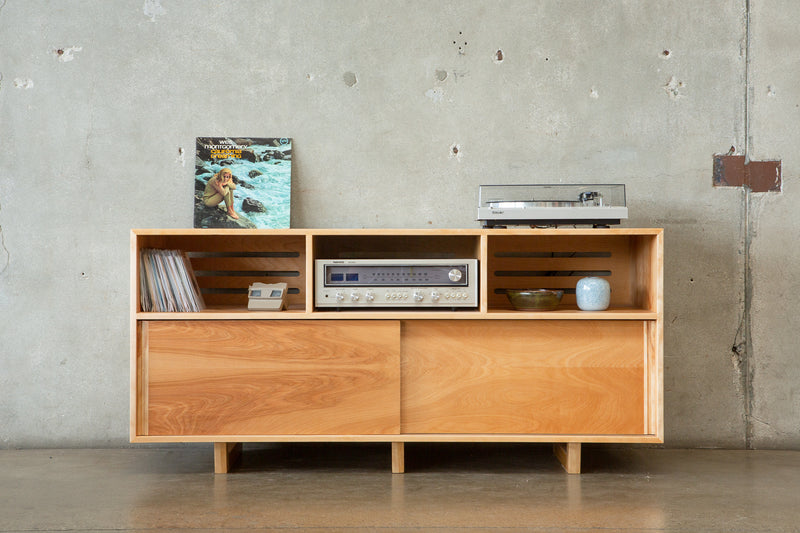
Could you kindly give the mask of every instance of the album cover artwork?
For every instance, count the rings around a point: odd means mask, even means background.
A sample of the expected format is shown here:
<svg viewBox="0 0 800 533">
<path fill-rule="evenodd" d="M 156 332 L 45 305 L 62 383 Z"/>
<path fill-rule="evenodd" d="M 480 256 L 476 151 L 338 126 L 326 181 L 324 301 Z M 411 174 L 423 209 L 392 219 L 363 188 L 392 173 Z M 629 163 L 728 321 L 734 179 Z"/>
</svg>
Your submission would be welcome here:
<svg viewBox="0 0 800 533">
<path fill-rule="evenodd" d="M 231 228 L 284 229 L 290 227 L 292 138 L 227 137 L 196 137 L 194 228 Z"/>
</svg>

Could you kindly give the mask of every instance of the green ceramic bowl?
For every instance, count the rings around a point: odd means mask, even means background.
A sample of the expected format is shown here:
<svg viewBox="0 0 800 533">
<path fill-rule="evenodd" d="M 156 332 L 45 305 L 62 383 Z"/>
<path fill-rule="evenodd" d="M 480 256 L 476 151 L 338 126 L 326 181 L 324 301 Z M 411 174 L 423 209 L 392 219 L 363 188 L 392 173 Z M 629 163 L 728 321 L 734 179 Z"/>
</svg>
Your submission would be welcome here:
<svg viewBox="0 0 800 533">
<path fill-rule="evenodd" d="M 563 296 L 563 290 L 537 289 L 508 289 L 506 293 L 509 300 L 515 309 L 523 311 L 548 311 L 556 309 L 559 305 Z"/>
</svg>

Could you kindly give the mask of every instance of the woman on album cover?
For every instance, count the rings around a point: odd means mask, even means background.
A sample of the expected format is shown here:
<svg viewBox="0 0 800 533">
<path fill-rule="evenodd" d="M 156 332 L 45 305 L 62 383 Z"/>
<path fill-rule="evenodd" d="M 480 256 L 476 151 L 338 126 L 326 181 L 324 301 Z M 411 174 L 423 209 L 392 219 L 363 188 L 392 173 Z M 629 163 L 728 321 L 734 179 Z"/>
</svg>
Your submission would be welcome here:
<svg viewBox="0 0 800 533">
<path fill-rule="evenodd" d="M 203 201 L 206 206 L 213 207 L 218 206 L 223 200 L 227 208 L 227 213 L 231 218 L 238 219 L 239 217 L 234 209 L 233 202 L 233 190 L 237 187 L 233 181 L 232 171 L 228 168 L 223 168 L 208 180 L 203 195 Z"/>
</svg>

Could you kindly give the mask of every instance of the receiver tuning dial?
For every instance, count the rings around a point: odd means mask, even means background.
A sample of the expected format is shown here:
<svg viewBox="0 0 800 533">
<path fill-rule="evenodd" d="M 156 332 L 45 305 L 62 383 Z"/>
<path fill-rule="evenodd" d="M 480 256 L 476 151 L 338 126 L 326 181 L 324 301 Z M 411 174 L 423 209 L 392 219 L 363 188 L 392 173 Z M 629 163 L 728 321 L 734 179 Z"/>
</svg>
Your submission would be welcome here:
<svg viewBox="0 0 800 533">
<path fill-rule="evenodd" d="M 449 271 L 448 275 L 449 279 L 453 282 L 457 282 L 461 280 L 462 276 L 462 272 L 458 269 L 453 268 Z"/>
</svg>

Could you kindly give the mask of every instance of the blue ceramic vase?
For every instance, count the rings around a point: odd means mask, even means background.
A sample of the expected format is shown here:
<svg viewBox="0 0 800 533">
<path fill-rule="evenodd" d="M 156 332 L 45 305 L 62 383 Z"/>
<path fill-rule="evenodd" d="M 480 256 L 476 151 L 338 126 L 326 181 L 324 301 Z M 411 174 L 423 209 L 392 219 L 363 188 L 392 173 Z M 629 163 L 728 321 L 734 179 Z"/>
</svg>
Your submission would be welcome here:
<svg viewBox="0 0 800 533">
<path fill-rule="evenodd" d="M 610 285 L 608 281 L 602 278 L 596 277 L 586 277 L 579 280 L 576 287 L 576 299 L 578 307 L 582 310 L 587 311 L 602 311 L 608 308 L 610 301 Z"/>
</svg>

